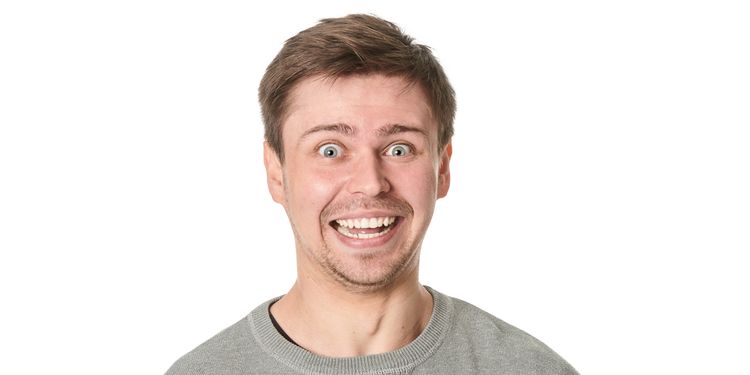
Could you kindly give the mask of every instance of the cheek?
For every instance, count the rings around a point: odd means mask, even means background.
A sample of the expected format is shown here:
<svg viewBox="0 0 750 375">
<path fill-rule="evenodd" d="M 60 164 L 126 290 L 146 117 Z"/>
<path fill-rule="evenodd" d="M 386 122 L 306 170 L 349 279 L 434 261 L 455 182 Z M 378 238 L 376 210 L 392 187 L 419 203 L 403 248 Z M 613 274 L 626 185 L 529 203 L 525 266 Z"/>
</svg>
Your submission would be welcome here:
<svg viewBox="0 0 750 375">
<path fill-rule="evenodd" d="M 394 190 L 399 195 L 408 201 L 416 211 L 431 211 L 437 197 L 437 174 L 434 168 L 429 165 L 418 168 L 411 168 L 394 171 L 391 183 Z"/>
<path fill-rule="evenodd" d="M 322 170 L 314 168 L 302 168 L 290 173 L 288 180 L 288 191 L 289 197 L 288 202 L 297 215 L 303 215 L 308 219 L 317 219 L 324 208 L 335 196 L 339 188 L 341 175 L 329 170 Z"/>
</svg>

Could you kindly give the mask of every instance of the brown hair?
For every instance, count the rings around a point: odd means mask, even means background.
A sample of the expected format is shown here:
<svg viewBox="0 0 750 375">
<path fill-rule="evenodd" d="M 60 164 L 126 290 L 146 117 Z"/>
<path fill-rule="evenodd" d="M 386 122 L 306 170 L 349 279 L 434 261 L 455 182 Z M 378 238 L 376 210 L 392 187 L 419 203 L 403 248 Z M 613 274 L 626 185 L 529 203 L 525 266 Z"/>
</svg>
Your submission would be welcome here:
<svg viewBox="0 0 750 375">
<path fill-rule="evenodd" d="M 359 74 L 381 73 L 390 76 L 402 76 L 412 83 L 420 84 L 425 91 L 434 117 L 438 124 L 438 143 L 440 148 L 446 145 L 453 135 L 453 123 L 456 107 L 455 94 L 442 68 L 427 46 L 413 43 L 413 38 L 405 34 L 394 24 L 374 16 L 359 14 L 338 18 L 323 19 L 316 25 L 301 32 L 286 41 L 282 49 L 267 68 L 259 86 L 259 97 L 265 129 L 265 138 L 283 163 L 284 157 L 282 139 L 282 124 L 285 119 L 289 96 L 296 83 L 305 78 L 320 75 L 333 78 Z"/>
</svg>

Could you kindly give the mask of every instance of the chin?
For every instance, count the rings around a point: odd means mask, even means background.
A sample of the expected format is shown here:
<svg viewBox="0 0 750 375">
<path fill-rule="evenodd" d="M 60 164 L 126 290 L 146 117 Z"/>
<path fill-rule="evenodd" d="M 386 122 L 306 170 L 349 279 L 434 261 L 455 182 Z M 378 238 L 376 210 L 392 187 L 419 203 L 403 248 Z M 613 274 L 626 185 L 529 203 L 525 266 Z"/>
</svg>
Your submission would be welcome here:
<svg viewBox="0 0 750 375">
<path fill-rule="evenodd" d="M 398 282 L 400 278 L 412 273 L 411 270 L 415 270 L 418 262 L 418 249 L 411 246 L 403 246 L 398 249 L 381 249 L 365 254 L 350 256 L 345 255 L 346 249 L 331 249 L 325 262 L 326 269 L 338 282 L 349 290 L 368 291 L 382 290 Z"/>
</svg>

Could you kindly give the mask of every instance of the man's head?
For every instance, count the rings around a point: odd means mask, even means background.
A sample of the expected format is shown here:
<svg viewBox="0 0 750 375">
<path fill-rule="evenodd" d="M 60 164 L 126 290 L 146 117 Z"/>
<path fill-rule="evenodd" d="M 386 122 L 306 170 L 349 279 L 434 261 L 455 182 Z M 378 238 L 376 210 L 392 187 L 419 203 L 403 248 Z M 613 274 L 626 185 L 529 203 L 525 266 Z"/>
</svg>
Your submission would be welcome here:
<svg viewBox="0 0 750 375">
<path fill-rule="evenodd" d="M 285 158 L 283 144 L 283 124 L 288 112 L 290 95 L 296 85 L 305 78 L 321 76 L 333 79 L 355 75 L 378 74 L 403 77 L 409 83 L 421 86 L 427 97 L 432 114 L 439 127 L 439 148 L 445 147 L 453 135 L 453 124 L 456 108 L 455 94 L 442 68 L 427 46 L 414 43 L 412 38 L 405 34 L 394 24 L 373 16 L 358 14 L 341 18 L 325 19 L 316 25 L 301 32 L 287 41 L 282 49 L 268 67 L 259 87 L 259 99 L 264 120 L 266 141 L 283 162 Z"/>
<path fill-rule="evenodd" d="M 416 280 L 421 243 L 432 216 L 436 200 L 447 193 L 450 183 L 449 164 L 451 153 L 452 120 L 455 107 L 452 91 L 439 65 L 424 46 L 415 46 L 391 24 L 370 16 L 351 16 L 341 19 L 327 20 L 289 40 L 269 68 L 261 84 L 261 96 L 267 133 L 264 153 L 269 189 L 274 200 L 283 205 L 289 217 L 296 240 L 298 272 L 302 278 L 335 281 L 351 290 L 369 291 L 382 289 L 409 278 Z"/>
</svg>

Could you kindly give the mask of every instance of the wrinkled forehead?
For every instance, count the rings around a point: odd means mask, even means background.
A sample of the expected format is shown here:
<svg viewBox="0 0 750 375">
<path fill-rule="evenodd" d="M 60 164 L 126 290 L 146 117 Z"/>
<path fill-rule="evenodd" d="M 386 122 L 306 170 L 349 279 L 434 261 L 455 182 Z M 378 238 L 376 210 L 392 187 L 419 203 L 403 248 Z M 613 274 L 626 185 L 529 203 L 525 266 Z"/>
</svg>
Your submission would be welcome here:
<svg viewBox="0 0 750 375">
<path fill-rule="evenodd" d="M 344 123 L 356 128 L 366 129 L 395 123 L 424 128 L 425 132 L 437 134 L 437 126 L 425 93 L 421 85 L 413 83 L 402 77 L 390 77 L 378 74 L 371 75 L 357 75 L 333 78 L 317 76 L 308 78 L 299 82 L 290 93 L 287 114 L 284 124 L 284 139 L 293 138 L 304 132 L 307 128 L 332 123 Z"/>
</svg>

